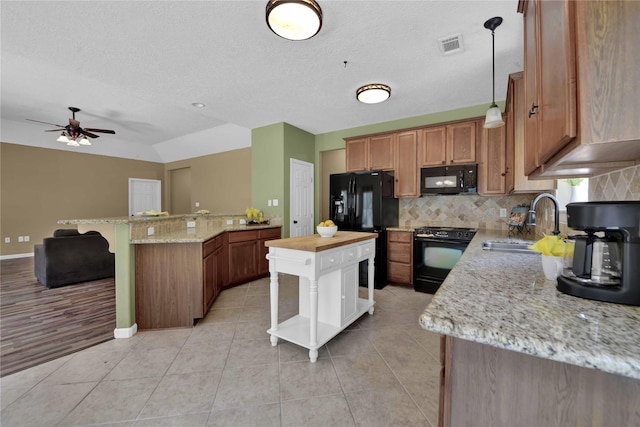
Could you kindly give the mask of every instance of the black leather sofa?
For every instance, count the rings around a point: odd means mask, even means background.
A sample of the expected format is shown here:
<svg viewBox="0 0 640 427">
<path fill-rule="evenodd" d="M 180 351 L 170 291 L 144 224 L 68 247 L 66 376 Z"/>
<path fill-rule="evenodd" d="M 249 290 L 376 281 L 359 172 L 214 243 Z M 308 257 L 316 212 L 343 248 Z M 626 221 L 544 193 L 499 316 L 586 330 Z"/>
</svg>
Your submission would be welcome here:
<svg viewBox="0 0 640 427">
<path fill-rule="evenodd" d="M 53 237 L 43 238 L 43 243 L 34 246 L 34 272 L 37 280 L 48 288 L 53 288 L 115 276 L 115 254 L 109 251 L 107 240 L 98 232 L 92 231 L 82 234 L 74 229 L 60 229 L 55 231 Z"/>
</svg>

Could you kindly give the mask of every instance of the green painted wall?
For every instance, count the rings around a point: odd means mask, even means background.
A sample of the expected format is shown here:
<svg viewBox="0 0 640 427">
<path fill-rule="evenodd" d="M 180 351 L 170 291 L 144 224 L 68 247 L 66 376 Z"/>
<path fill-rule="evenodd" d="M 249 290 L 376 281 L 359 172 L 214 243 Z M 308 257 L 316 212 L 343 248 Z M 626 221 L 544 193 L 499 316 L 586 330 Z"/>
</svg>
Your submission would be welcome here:
<svg viewBox="0 0 640 427">
<path fill-rule="evenodd" d="M 279 123 L 252 130 L 252 207 L 262 210 L 266 216 L 277 215 L 282 218 L 282 237 L 289 236 L 290 163 L 291 158 L 297 159 L 311 163 L 315 163 L 315 136 L 305 131 L 285 123 Z M 267 200 L 278 199 L 280 205 L 268 207 Z"/>
<path fill-rule="evenodd" d="M 251 193 L 252 207 L 263 211 L 266 216 L 278 215 L 283 218 L 284 196 L 284 173 L 285 169 L 284 160 L 284 123 L 279 123 L 252 130 L 252 147 L 251 151 L 252 163 Z M 279 207 L 267 207 L 267 201 L 271 199 L 279 199 Z"/>
</svg>

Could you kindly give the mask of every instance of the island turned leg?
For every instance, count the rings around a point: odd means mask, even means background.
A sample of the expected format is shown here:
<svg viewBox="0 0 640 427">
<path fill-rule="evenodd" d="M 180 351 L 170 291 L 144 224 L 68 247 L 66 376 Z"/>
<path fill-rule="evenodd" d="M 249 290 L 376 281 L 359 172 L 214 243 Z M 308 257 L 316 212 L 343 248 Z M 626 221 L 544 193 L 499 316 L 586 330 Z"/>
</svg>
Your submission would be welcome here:
<svg viewBox="0 0 640 427">
<path fill-rule="evenodd" d="M 317 333 L 318 311 L 318 280 L 314 278 L 310 280 L 309 292 L 310 304 L 310 311 L 309 315 L 310 325 L 310 347 L 315 347 L 317 344 Z M 311 362 L 316 362 L 318 357 L 318 350 L 309 350 L 309 357 Z"/>
<path fill-rule="evenodd" d="M 374 257 L 370 257 L 368 260 L 368 299 L 371 306 L 368 312 L 371 316 L 374 312 L 374 308 L 373 306 L 374 300 L 374 276 L 375 272 L 374 261 Z"/>
<path fill-rule="evenodd" d="M 279 291 L 278 272 L 273 269 L 270 273 L 270 297 L 271 319 L 271 327 L 270 331 L 278 331 L 278 305 Z M 278 342 L 278 337 L 272 334 L 270 339 L 272 346 L 276 346 Z"/>
</svg>

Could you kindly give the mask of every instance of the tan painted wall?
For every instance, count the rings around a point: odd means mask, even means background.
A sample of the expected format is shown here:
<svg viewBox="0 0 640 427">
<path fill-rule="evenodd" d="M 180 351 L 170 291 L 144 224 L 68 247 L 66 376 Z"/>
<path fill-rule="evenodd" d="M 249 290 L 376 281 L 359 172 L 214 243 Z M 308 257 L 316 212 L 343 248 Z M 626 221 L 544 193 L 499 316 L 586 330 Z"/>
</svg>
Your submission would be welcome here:
<svg viewBox="0 0 640 427">
<path fill-rule="evenodd" d="M 128 215 L 128 178 L 163 179 L 164 167 L 161 163 L 141 161 L 5 143 L 0 143 L 1 176 L 0 189 L 0 255 L 32 253 L 34 244 L 41 242 L 44 237 L 51 236 L 55 229 L 64 227 L 57 224 L 59 219 L 69 219 L 124 216 Z M 18 236 L 30 236 L 30 242 L 18 243 Z M 11 237 L 11 244 L 4 243 L 5 237 Z"/>
<path fill-rule="evenodd" d="M 183 168 L 190 168 L 191 178 L 191 212 L 207 208 L 211 213 L 220 214 L 244 214 L 246 208 L 251 206 L 252 191 L 251 186 L 252 167 L 251 154 L 251 147 L 178 161 L 165 164 L 166 182 L 169 183 L 170 171 Z M 168 200 L 171 189 L 166 184 L 163 196 Z M 195 207 L 195 202 L 200 202 L 200 207 Z"/>
</svg>

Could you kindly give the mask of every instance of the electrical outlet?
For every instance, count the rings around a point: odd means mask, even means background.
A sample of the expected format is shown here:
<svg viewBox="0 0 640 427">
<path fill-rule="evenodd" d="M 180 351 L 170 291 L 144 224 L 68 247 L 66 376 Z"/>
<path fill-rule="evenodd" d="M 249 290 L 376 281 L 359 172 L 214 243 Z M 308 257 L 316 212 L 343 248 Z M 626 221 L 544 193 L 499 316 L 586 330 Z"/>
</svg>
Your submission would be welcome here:
<svg viewBox="0 0 640 427">
<path fill-rule="evenodd" d="M 502 218 L 506 218 L 507 216 L 507 209 L 505 208 L 500 208 L 500 217 Z"/>
<path fill-rule="evenodd" d="M 9 243 L 11 242 L 11 238 L 9 237 L 5 237 L 4 241 L 5 243 Z"/>
<path fill-rule="evenodd" d="M 239 222 L 240 225 L 244 225 L 246 224 L 246 220 L 244 219 L 240 219 Z"/>
<path fill-rule="evenodd" d="M 155 231 L 154 228 L 155 227 L 148 227 L 147 230 L 148 237 L 149 236 L 153 235 Z"/>
<path fill-rule="evenodd" d="M 24 236 L 24 242 L 29 242 L 30 240 L 30 236 Z"/>
<path fill-rule="evenodd" d="M 200 204 L 197 200 L 195 203 L 195 207 L 200 207 Z"/>
<path fill-rule="evenodd" d="M 267 206 L 270 206 L 268 207 L 272 206 L 272 201 L 270 198 L 267 202 Z"/>
<path fill-rule="evenodd" d="M 272 204 L 273 202 L 273 206 L 278 206 L 278 199 L 273 199 Z"/>
<path fill-rule="evenodd" d="M 196 226 L 196 222 L 194 221 L 187 221 L 187 228 L 195 228 Z"/>
<path fill-rule="evenodd" d="M 18 236 L 18 242 L 24 242 L 24 237 L 22 236 Z"/>
<path fill-rule="evenodd" d="M 226 220 L 226 224 L 229 225 L 233 225 L 233 220 Z"/>
</svg>

